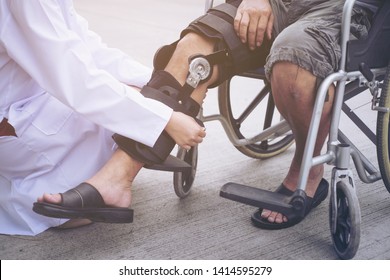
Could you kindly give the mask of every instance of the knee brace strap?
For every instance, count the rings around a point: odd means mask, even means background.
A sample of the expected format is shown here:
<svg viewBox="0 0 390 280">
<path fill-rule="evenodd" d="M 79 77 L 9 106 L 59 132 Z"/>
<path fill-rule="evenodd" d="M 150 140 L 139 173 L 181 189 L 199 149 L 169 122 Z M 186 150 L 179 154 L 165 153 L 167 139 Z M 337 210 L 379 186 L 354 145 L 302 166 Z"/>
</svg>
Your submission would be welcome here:
<svg viewBox="0 0 390 280">
<path fill-rule="evenodd" d="M 169 156 L 175 145 L 175 142 L 164 130 L 157 140 L 154 146 L 150 147 L 138 142 L 131 139 L 115 133 L 112 137 L 120 149 L 121 149 L 129 155 L 134 159 L 140 162 L 144 163 L 148 165 L 159 164 L 163 163 L 165 159 Z"/>
<path fill-rule="evenodd" d="M 187 95 L 182 93 L 182 86 L 168 73 L 164 71 L 155 71 L 149 84 L 142 88 L 141 92 L 145 97 L 157 100 L 165 104 L 170 107 L 175 111 L 182 112 L 195 118 L 199 111 L 200 107 L 198 103 L 197 103 Z M 152 148 L 133 140 L 117 134 L 113 134 L 113 139 L 122 150 L 138 161 L 148 164 L 160 164 L 168 157 L 175 145 L 175 142 L 164 130 Z M 198 119 L 197 121 L 202 125 L 203 125 Z"/>
<path fill-rule="evenodd" d="M 225 3 L 210 9 L 207 13 L 194 21 L 182 32 L 181 37 L 185 36 L 188 32 L 195 32 L 206 37 L 219 40 L 216 47 L 216 52 L 223 52 L 223 57 L 216 62 L 219 67 L 219 74 L 218 81 L 211 86 L 210 87 L 216 86 L 235 75 L 251 69 L 257 68 L 265 64 L 265 60 L 270 48 L 270 41 L 264 40 L 262 48 L 258 48 L 254 51 L 250 50 L 247 44 L 243 44 L 237 35 L 234 29 L 234 20 L 237 10 L 236 6 L 226 3 Z"/>
<path fill-rule="evenodd" d="M 190 97 L 192 90 L 190 91 L 184 87 L 169 73 L 165 71 L 161 70 L 156 70 L 153 74 L 151 80 L 146 86 L 142 88 L 141 92 L 145 97 L 155 99 L 165 104 L 171 108 L 175 111 L 178 111 L 191 116 L 195 118 L 200 110 L 200 105 L 196 102 Z"/>
</svg>

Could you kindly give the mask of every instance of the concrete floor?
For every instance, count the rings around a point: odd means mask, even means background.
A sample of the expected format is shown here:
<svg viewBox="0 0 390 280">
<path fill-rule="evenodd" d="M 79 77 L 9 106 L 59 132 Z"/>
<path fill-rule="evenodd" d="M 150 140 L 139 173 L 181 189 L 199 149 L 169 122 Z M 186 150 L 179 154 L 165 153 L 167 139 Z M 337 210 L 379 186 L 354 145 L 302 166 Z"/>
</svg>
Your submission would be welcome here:
<svg viewBox="0 0 390 280">
<path fill-rule="evenodd" d="M 255 160 L 240 153 L 229 141 L 219 122 L 206 122 L 208 136 L 199 148 L 199 159 L 196 177 L 192 191 L 188 197 L 180 199 L 174 194 L 172 173 L 144 169 L 135 180 L 133 196 L 134 224 L 95 224 L 75 230 L 49 230 L 35 237 L 13 236 L 0 236 L 0 259 L 7 260 L 57 259 L 166 260 L 174 259 L 189 260 L 256 260 L 333 260 L 338 258 L 333 248 L 328 219 L 328 199 L 317 208 L 299 225 L 280 231 L 268 231 L 255 228 L 250 221 L 250 216 L 255 208 L 224 199 L 218 195 L 222 184 L 232 181 L 271 190 L 278 186 L 286 173 L 294 150 L 294 145 L 281 155 L 265 160 Z M 150 67 L 154 53 L 161 46 L 177 39 L 179 33 L 190 21 L 203 13 L 204 8 L 203 1 L 195 0 L 151 0 L 137 1 L 115 0 L 75 0 L 76 9 L 89 20 L 91 29 L 99 33 L 108 45 L 122 49 Z M 355 260 L 390 259 L 390 196 L 381 180 L 370 185 L 361 183 L 353 167 L 361 211 L 361 236 L 360 245 Z M 372 161 L 376 162 L 375 147 L 364 139 L 346 121 L 342 123 Z M 205 115 L 218 113 L 217 93 L 211 89 L 204 105 Z M 259 81 L 238 80 L 237 88 L 248 92 L 257 87 Z M 366 115 L 371 126 L 375 128 L 375 114 L 358 109 Z M 325 178 L 330 179 L 331 166 L 326 166 Z M 370 100 L 369 96 L 363 101 L 358 101 L 358 105 Z M 245 101 L 244 93 L 237 102 Z"/>
</svg>

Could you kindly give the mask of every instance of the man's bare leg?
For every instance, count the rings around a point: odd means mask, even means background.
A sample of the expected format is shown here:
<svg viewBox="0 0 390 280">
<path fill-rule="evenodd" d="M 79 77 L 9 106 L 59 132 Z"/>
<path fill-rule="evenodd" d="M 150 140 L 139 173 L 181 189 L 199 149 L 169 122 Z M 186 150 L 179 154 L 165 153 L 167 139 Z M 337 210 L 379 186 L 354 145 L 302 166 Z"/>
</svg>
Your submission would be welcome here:
<svg viewBox="0 0 390 280">
<path fill-rule="evenodd" d="M 189 69 L 189 58 L 194 55 L 198 54 L 207 55 L 212 53 L 214 49 L 215 41 L 211 39 L 206 38 L 195 33 L 191 32 L 186 35 L 179 41 L 175 51 L 165 69 L 165 71 L 169 72 L 180 84 L 184 85 L 186 80 Z M 199 85 L 193 92 L 191 96 L 197 103 L 201 105 L 206 96 L 207 87 L 215 81 L 218 74 L 218 70 L 217 67 L 214 67 L 212 77 L 208 81 L 204 83 Z"/>
<path fill-rule="evenodd" d="M 279 62 L 273 66 L 271 81 L 271 85 L 276 106 L 280 112 L 290 125 L 295 137 L 296 147 L 295 153 L 288 172 L 283 183 L 289 190 L 295 191 L 297 187 L 302 159 L 311 119 L 313 109 L 316 95 L 316 77 L 309 72 L 289 62 Z M 330 114 L 333 102 L 333 96 L 334 88 L 329 89 L 329 100 L 325 104 L 320 124 L 320 128 L 314 150 L 314 155 L 319 155 L 327 137 L 330 125 Z M 313 167 L 310 171 L 306 189 L 306 193 L 309 197 L 313 197 L 318 186 L 323 176 L 324 169 L 323 165 Z M 267 218 L 269 222 L 281 223 L 287 221 L 286 217 L 279 213 L 267 210 L 263 210 L 262 217 Z"/>
</svg>

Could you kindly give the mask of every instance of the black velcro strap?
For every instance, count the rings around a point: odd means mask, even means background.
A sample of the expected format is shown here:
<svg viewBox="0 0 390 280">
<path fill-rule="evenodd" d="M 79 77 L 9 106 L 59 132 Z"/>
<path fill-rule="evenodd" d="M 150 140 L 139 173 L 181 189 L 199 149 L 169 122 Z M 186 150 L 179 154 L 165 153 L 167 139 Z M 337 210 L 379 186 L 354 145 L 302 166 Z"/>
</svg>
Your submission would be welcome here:
<svg viewBox="0 0 390 280">
<path fill-rule="evenodd" d="M 236 35 L 233 24 L 226 21 L 215 15 L 211 14 L 206 14 L 206 15 L 198 19 L 198 22 L 203 24 L 214 30 L 220 34 L 228 47 L 228 49 L 232 51 L 233 50 L 237 49 L 242 46 L 242 43 L 238 36 Z M 234 52 L 232 54 L 234 57 Z"/>
<path fill-rule="evenodd" d="M 141 91 L 141 92 L 145 97 L 157 100 L 173 109 L 175 111 L 181 111 L 179 106 L 180 104 L 171 97 L 165 94 L 159 90 L 153 88 L 148 86 L 144 86 Z"/>
<path fill-rule="evenodd" d="M 229 16 L 233 19 L 235 18 L 237 12 L 237 8 L 232 5 L 228 4 L 223 4 L 211 8 L 210 10 L 209 8 L 209 12 L 212 11 L 222 12 L 223 13 Z"/>
<path fill-rule="evenodd" d="M 158 101 L 166 105 L 174 110 L 174 111 L 181 112 L 187 115 L 191 116 L 195 118 L 199 112 L 200 106 L 197 102 L 192 99 L 186 91 L 192 91 L 192 88 L 188 89 L 187 90 L 184 86 L 182 90 L 183 92 L 178 93 L 177 100 L 173 97 L 163 93 L 161 90 L 158 90 L 148 86 L 144 86 L 141 91 L 141 92 L 145 97 L 153 99 Z M 182 102 L 178 102 L 180 98 Z M 170 90 L 174 90 L 171 87 Z"/>
<path fill-rule="evenodd" d="M 169 45 L 161 46 L 163 47 L 159 48 L 155 54 L 153 61 L 153 65 L 155 70 L 164 70 L 167 65 L 169 62 L 176 48 L 178 41 L 175 41 L 175 42 Z"/>
</svg>

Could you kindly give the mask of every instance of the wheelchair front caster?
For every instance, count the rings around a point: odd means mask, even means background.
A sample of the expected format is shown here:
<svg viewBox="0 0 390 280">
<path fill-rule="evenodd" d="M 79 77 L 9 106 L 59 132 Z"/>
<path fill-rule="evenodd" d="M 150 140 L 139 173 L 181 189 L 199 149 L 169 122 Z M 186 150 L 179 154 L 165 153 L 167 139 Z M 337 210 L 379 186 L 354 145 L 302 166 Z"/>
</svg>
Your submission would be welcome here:
<svg viewBox="0 0 390 280">
<path fill-rule="evenodd" d="M 336 252 L 341 259 L 352 259 L 355 255 L 358 249 L 360 240 L 360 230 L 361 218 L 360 209 L 357 196 L 353 189 L 343 181 L 339 181 L 336 186 L 336 198 L 334 198 L 333 192 L 330 201 L 330 206 L 329 217 L 333 244 Z"/>
<path fill-rule="evenodd" d="M 197 166 L 198 156 L 198 146 L 194 146 L 188 151 L 184 150 L 186 149 L 179 148 L 177 154 L 177 158 L 182 160 L 191 165 L 191 169 L 181 172 L 174 172 L 173 182 L 174 184 L 174 190 L 176 194 L 179 198 L 185 198 L 189 193 L 193 184 L 195 178 Z"/>
</svg>

